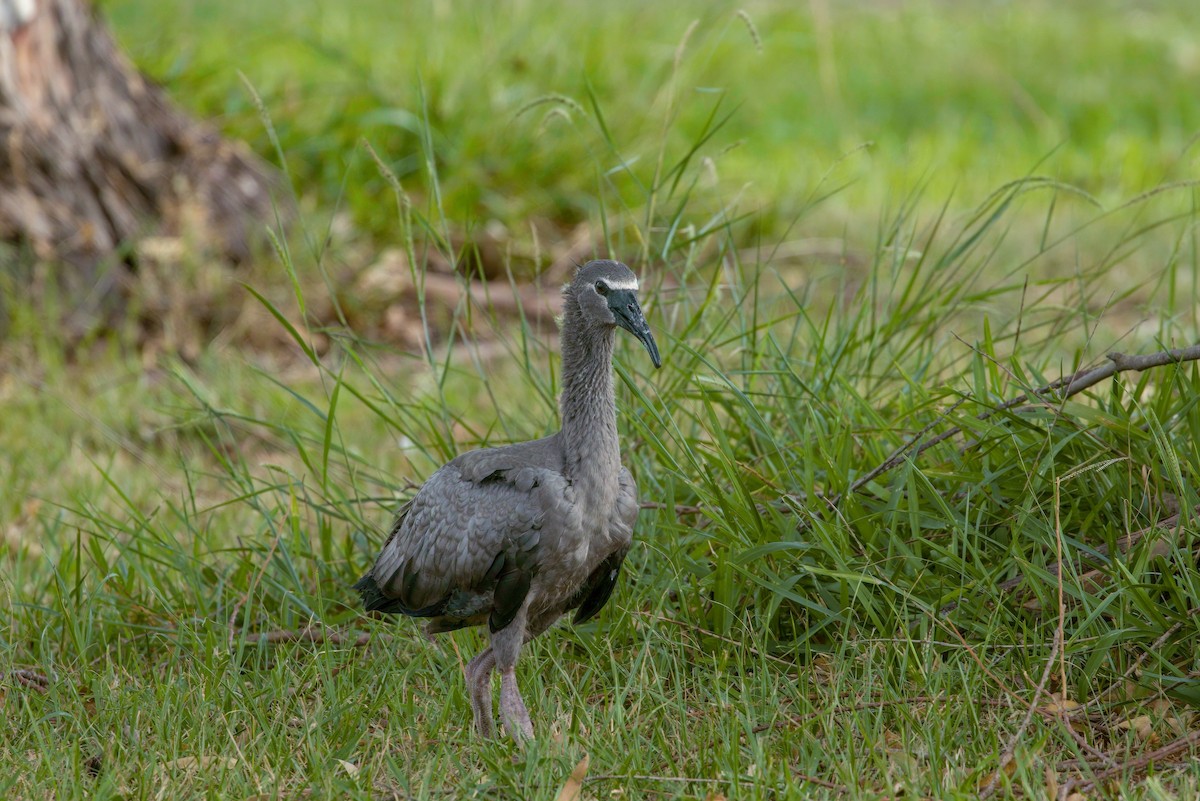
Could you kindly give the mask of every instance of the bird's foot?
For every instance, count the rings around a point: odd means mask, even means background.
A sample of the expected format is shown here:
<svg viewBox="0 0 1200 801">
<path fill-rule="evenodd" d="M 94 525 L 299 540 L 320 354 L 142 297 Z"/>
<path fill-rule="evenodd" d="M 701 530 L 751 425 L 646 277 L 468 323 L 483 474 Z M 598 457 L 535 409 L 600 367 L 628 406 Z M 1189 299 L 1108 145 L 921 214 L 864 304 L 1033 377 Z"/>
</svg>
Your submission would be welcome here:
<svg viewBox="0 0 1200 801">
<path fill-rule="evenodd" d="M 481 739 L 491 739 L 494 735 L 493 712 L 491 698 L 490 670 L 478 675 L 470 687 L 471 701 L 476 729 Z"/>
<path fill-rule="evenodd" d="M 480 739 L 489 740 L 495 736 L 494 726 L 490 709 L 482 711 L 476 708 L 475 713 L 475 726 Z"/>
<path fill-rule="evenodd" d="M 501 671 L 501 685 L 500 704 L 501 714 L 509 734 L 519 743 L 525 740 L 532 740 L 534 736 L 532 724 L 526 707 L 517 685 L 513 667 Z"/>
<path fill-rule="evenodd" d="M 465 669 L 467 688 L 470 696 L 476 729 L 481 738 L 490 739 L 494 736 L 493 713 L 491 698 L 491 676 L 495 663 L 495 656 L 489 647 L 469 663 Z"/>
</svg>

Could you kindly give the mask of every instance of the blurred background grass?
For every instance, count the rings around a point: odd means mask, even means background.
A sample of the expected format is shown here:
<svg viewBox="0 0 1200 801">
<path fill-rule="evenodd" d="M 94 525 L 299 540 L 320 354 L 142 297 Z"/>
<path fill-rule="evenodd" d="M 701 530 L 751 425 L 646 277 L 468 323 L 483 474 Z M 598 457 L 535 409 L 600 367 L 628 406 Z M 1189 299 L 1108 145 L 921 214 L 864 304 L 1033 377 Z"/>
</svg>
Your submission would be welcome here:
<svg viewBox="0 0 1200 801">
<path fill-rule="evenodd" d="M 428 119 L 445 215 L 466 225 L 500 221 L 524 241 L 533 220 L 563 225 L 595 220 L 605 200 L 597 191 L 597 177 L 686 148 L 715 110 L 725 123 L 707 152 L 727 200 L 736 191 L 769 242 L 791 230 L 795 217 L 811 209 L 811 196 L 826 173 L 835 173 L 824 189 L 846 185 L 803 229 L 806 235 L 873 234 L 881 209 L 920 183 L 927 203 L 971 208 L 998 185 L 1034 172 L 1078 187 L 1108 205 L 1193 171 L 1200 107 L 1194 100 L 1200 73 L 1200 8 L 1185 0 L 1150 2 L 874 2 L 603 4 L 572 0 L 551 5 L 525 1 L 488 4 L 372 0 L 351 4 L 298 0 L 282 6 L 221 0 L 166 3 L 106 0 L 101 5 L 127 52 L 189 109 L 273 158 L 266 133 L 238 76 L 239 70 L 261 95 L 272 115 L 299 191 L 326 209 L 343 208 L 382 242 L 395 239 L 388 188 L 356 142 L 370 139 L 411 193 L 429 193 L 419 141 Z M 643 196 L 619 174 L 614 180 L 635 202 Z M 606 131 L 599 130 L 592 104 L 602 110 Z M 553 95 L 562 102 L 533 105 Z"/>
</svg>

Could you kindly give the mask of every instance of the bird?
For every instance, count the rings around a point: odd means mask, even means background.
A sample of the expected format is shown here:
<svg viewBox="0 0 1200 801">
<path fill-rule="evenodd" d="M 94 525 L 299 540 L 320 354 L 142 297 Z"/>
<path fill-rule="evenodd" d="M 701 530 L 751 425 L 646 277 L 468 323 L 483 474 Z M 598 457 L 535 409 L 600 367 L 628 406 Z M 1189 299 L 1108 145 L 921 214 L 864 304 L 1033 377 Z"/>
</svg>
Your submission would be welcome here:
<svg viewBox="0 0 1200 801">
<path fill-rule="evenodd" d="M 522 646 L 551 627 L 562 616 L 573 611 L 576 626 L 594 617 L 609 600 L 630 547 L 639 506 L 634 478 L 621 461 L 612 372 L 616 328 L 627 330 L 643 344 L 656 370 L 662 365 L 659 350 L 638 300 L 639 280 L 629 266 L 614 260 L 594 260 L 578 268 L 564 289 L 560 340 L 562 361 L 561 424 L 559 431 L 542 439 L 464 452 L 434 472 L 401 509 L 372 568 L 354 585 L 366 610 L 428 618 L 427 635 L 487 624 L 490 645 L 467 664 L 465 674 L 476 730 L 485 739 L 493 737 L 492 673 L 500 672 L 500 714 L 507 732 L 517 742 L 534 738 L 533 727 L 514 672 Z"/>
</svg>

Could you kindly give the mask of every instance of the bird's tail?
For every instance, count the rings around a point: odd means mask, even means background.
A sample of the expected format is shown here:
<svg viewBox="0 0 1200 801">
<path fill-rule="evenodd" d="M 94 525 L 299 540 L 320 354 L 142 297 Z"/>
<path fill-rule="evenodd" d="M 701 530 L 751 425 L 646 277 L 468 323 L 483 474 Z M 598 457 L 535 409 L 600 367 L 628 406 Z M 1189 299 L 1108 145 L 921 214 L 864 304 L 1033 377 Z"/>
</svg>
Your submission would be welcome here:
<svg viewBox="0 0 1200 801">
<path fill-rule="evenodd" d="M 365 610 L 372 611 L 394 612 L 398 611 L 395 607 L 396 603 L 395 599 L 386 597 L 378 584 L 369 572 L 361 578 L 353 587 L 360 595 Z"/>
<path fill-rule="evenodd" d="M 400 614 L 416 617 L 438 617 L 444 613 L 449 595 L 428 606 L 421 608 L 412 608 L 405 606 L 401 599 L 387 595 L 374 578 L 372 574 L 368 573 L 361 578 L 353 587 L 360 595 L 365 611 L 377 611 L 390 614 Z"/>
</svg>

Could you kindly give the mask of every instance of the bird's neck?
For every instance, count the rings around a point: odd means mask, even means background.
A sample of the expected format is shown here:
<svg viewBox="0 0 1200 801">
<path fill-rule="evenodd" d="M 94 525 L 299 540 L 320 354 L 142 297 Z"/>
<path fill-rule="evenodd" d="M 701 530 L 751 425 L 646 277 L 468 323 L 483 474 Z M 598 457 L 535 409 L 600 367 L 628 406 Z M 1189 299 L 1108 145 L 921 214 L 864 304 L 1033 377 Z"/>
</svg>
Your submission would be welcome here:
<svg viewBox="0 0 1200 801">
<path fill-rule="evenodd" d="M 562 434 L 566 473 L 579 489 L 595 496 L 609 494 L 616 485 L 620 460 L 611 362 L 614 344 L 614 329 L 586 328 L 580 312 L 568 301 L 562 333 L 563 389 L 561 398 Z"/>
</svg>

